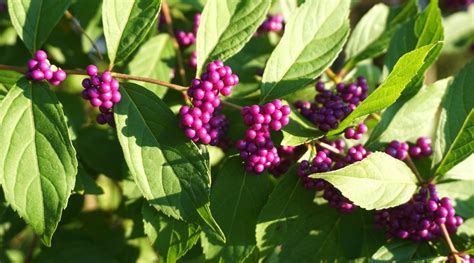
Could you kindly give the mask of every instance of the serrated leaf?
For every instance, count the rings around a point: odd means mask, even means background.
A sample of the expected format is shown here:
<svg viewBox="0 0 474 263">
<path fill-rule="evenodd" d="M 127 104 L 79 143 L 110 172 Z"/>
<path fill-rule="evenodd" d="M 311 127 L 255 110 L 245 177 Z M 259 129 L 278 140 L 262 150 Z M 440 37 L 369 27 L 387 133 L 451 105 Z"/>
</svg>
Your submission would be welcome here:
<svg viewBox="0 0 474 263">
<path fill-rule="evenodd" d="M 8 0 L 8 8 L 12 23 L 17 33 L 24 43 L 28 50 L 32 53 L 41 48 L 44 43 L 71 3 L 71 0 Z"/>
<path fill-rule="evenodd" d="M 100 195 L 104 193 L 103 189 L 99 186 L 95 180 L 87 173 L 81 163 L 79 163 L 78 167 L 78 171 L 75 184 L 74 191 L 83 195 L 85 194 Z"/>
<path fill-rule="evenodd" d="M 176 219 L 199 224 L 203 229 L 212 230 L 224 240 L 222 232 L 212 216 L 209 206 L 210 184 L 209 171 L 204 158 L 200 153 L 198 147 L 184 136 L 183 132 L 178 126 L 178 120 L 166 105 L 157 95 L 143 87 L 132 83 L 124 83 L 121 88 L 122 100 L 114 109 L 118 137 L 129 169 L 144 197 L 156 208 L 163 213 Z"/>
<path fill-rule="evenodd" d="M 255 231 L 255 227 L 258 215 L 266 202 L 268 195 L 271 191 L 271 184 L 268 175 L 256 175 L 245 172 L 242 160 L 237 156 L 233 156 L 225 161 L 213 186 L 211 196 L 211 209 L 223 231 L 226 237 L 226 243 L 220 242 L 211 237 L 207 236 L 202 239 L 204 252 L 206 259 L 212 262 L 241 262 L 252 253 L 256 246 Z"/>
<path fill-rule="evenodd" d="M 467 180 L 473 180 L 474 182 L 474 173 L 471 172 L 474 171 L 474 154 L 473 154 L 470 156 L 465 160 L 458 164 L 450 170 L 444 175 L 442 179 Z"/>
<path fill-rule="evenodd" d="M 354 259 L 362 257 L 369 257 L 378 247 L 383 238 L 382 232 L 374 228 L 372 216 L 369 212 L 359 210 L 350 215 L 343 215 L 325 204 L 317 205 L 313 200 L 316 192 L 304 188 L 300 177 L 296 175 L 296 166 L 293 166 L 277 184 L 260 214 L 258 221 L 256 233 L 258 249 L 261 254 L 266 257 L 277 247 L 281 247 L 280 261 L 285 262 L 310 262 L 327 261 L 331 262 L 337 259 Z"/>
<path fill-rule="evenodd" d="M 372 132 L 367 143 L 372 146 L 381 143 L 387 143 L 393 140 L 415 142 L 420 136 L 426 136 L 430 138 L 434 138 L 438 119 L 439 111 L 442 99 L 447 90 L 448 85 L 452 82 L 450 77 L 436 82 L 430 85 L 422 87 L 416 95 L 406 100 L 401 99 L 384 111 L 380 122 Z"/>
<path fill-rule="evenodd" d="M 333 130 L 328 133 L 331 135 L 336 134 L 341 132 L 352 124 L 356 120 L 367 115 L 384 109 L 393 104 L 401 95 L 404 90 L 412 81 L 420 75 L 423 75 L 426 68 L 426 59 L 430 57 L 430 53 L 441 45 L 437 43 L 422 47 L 408 53 L 401 57 L 388 77 L 377 89 L 340 123 L 339 128 Z"/>
<path fill-rule="evenodd" d="M 474 70 L 474 62 L 471 62 L 464 67 L 455 77 L 453 82 L 449 87 L 446 95 L 442 103 L 442 107 L 436 135 L 436 138 L 433 149 L 433 166 L 435 166 L 441 161 L 448 151 L 462 127 L 465 119 L 474 107 L 474 89 L 472 89 L 472 83 L 474 83 L 474 76 L 472 73 Z"/>
<path fill-rule="evenodd" d="M 75 151 L 70 140 L 63 110 L 56 97 L 45 82 L 35 82 L 31 83 L 25 79 L 21 79 L 9 92 L 1 105 L 0 112 L 0 180 L 7 200 L 14 210 L 16 210 L 35 231 L 46 245 L 50 246 L 52 236 L 61 218 L 62 210 L 67 206 L 67 202 L 75 183 L 75 176 L 77 172 L 77 163 Z"/>
<path fill-rule="evenodd" d="M 471 110 L 458 134 L 454 140 L 450 148 L 435 173 L 440 176 L 444 174 L 458 164 L 466 159 L 474 153 L 474 110 Z"/>
<path fill-rule="evenodd" d="M 320 138 L 324 135 L 321 131 L 317 129 L 292 107 L 292 110 L 290 116 L 290 120 L 289 124 L 282 129 L 283 137 L 281 145 L 293 146 L 297 146 L 316 139 Z"/>
<path fill-rule="evenodd" d="M 17 72 L 9 71 L 0 71 L 0 104 L 3 99 L 7 94 L 11 87 L 15 85 L 15 84 L 23 75 Z"/>
<path fill-rule="evenodd" d="M 415 255 L 422 245 L 425 247 L 429 245 L 421 242 L 413 242 L 409 240 L 395 240 L 383 246 L 372 256 L 371 262 L 397 262 L 401 261 L 406 262 L 412 262 Z"/>
<path fill-rule="evenodd" d="M 377 152 L 372 154 L 363 160 L 340 169 L 324 173 L 316 173 L 309 176 L 312 178 L 318 178 L 326 180 L 342 192 L 343 195 L 352 201 L 357 205 L 368 210 L 385 208 L 397 206 L 406 202 L 410 199 L 415 192 L 417 187 L 417 179 L 408 166 L 404 163 L 382 152 Z"/>
<path fill-rule="evenodd" d="M 284 35 L 268 60 L 263 77 L 261 89 L 262 90 L 261 101 L 267 101 L 287 95 L 301 89 L 311 82 L 327 68 L 336 58 L 341 51 L 349 33 L 349 23 L 348 18 L 350 1 L 346 0 L 335 0 L 331 1 L 307 1 L 300 6 L 286 25 Z"/>
<path fill-rule="evenodd" d="M 196 47 L 197 55 L 197 75 L 199 75 L 205 63 L 217 59 L 226 60 L 241 50 L 246 43 L 247 43 L 264 20 L 271 4 L 271 0 L 208 0 L 202 14 L 202 19 L 198 30 Z"/>
<path fill-rule="evenodd" d="M 146 77 L 157 79 L 167 82 L 171 80 L 173 69 L 175 51 L 172 44 L 170 36 L 167 34 L 161 34 L 151 38 L 141 46 L 134 58 L 129 63 L 128 68 L 131 75 Z M 167 88 L 155 84 L 139 82 L 134 82 L 138 84 L 141 83 L 148 89 L 153 90 L 162 99 L 167 92 Z"/>
<path fill-rule="evenodd" d="M 389 12 L 390 10 L 388 6 L 382 3 L 374 5 L 360 20 L 357 24 L 348 40 L 347 45 L 345 51 L 346 51 L 347 59 L 351 59 L 357 56 L 359 56 L 365 51 L 376 41 L 381 37 L 386 30 L 387 19 L 389 16 Z"/>
<path fill-rule="evenodd" d="M 142 212 L 144 224 L 144 229 L 145 233 L 155 249 L 159 252 L 160 256 L 164 258 L 164 262 L 175 262 L 184 255 L 192 248 L 199 238 L 201 232 L 199 226 L 191 224 L 169 217 L 158 211 L 145 202 L 143 205 Z"/>
<path fill-rule="evenodd" d="M 157 18 L 160 12 L 161 0 L 104 0 L 102 8 L 102 18 L 107 48 L 109 59 L 112 64 L 122 61 L 128 57 L 141 43 L 145 38 L 151 28 L 156 25 Z"/>
</svg>

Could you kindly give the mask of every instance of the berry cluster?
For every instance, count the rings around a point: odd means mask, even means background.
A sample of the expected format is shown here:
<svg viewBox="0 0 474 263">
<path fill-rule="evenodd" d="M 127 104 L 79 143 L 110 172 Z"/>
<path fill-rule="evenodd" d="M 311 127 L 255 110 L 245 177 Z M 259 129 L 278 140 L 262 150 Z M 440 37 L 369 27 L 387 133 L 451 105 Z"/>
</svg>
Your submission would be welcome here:
<svg viewBox="0 0 474 263">
<path fill-rule="evenodd" d="M 342 213 L 349 213 L 358 207 L 350 201 L 350 200 L 343 196 L 341 192 L 328 182 L 322 179 L 315 179 L 309 178 L 310 174 L 327 172 L 332 170 L 336 170 L 355 162 L 360 161 L 367 157 L 371 152 L 367 151 L 363 146 L 359 144 L 348 149 L 347 154 L 344 158 L 342 158 L 327 150 L 318 147 L 318 152 L 311 162 L 307 161 L 302 161 L 298 169 L 297 174 L 302 180 L 305 188 L 310 189 L 314 189 L 317 191 L 323 191 L 323 198 L 328 201 L 329 206 L 337 209 Z M 339 150 L 340 153 L 344 151 L 345 144 L 343 140 L 337 140 L 328 144 Z"/>
<path fill-rule="evenodd" d="M 121 100 L 121 94 L 119 91 L 119 82 L 113 78 L 111 72 L 105 71 L 99 76 L 98 68 L 94 65 L 89 65 L 86 69 L 89 78 L 84 79 L 82 82 L 84 89 L 81 94 L 84 99 L 89 100 L 91 105 L 94 107 L 99 107 L 100 113 L 96 119 L 97 123 L 102 124 L 108 123 L 110 126 L 115 127 L 114 119 L 112 110 L 113 106 Z"/>
<path fill-rule="evenodd" d="M 277 148 L 278 155 L 280 158 L 280 163 L 276 166 L 272 167 L 269 169 L 269 173 L 276 177 L 278 177 L 286 173 L 292 165 L 296 163 L 301 156 L 306 152 L 307 148 L 305 145 L 295 146 L 297 147 L 291 146 L 285 146 L 283 145 Z"/>
<path fill-rule="evenodd" d="M 474 257 L 472 255 L 466 254 L 458 254 L 457 256 L 463 260 L 462 262 L 470 263 L 474 263 Z M 451 263 L 455 263 L 459 262 L 453 255 L 449 255 L 447 259 L 447 262 Z"/>
<path fill-rule="evenodd" d="M 418 159 L 430 156 L 432 153 L 431 143 L 431 139 L 426 137 L 421 137 L 417 139 L 416 144 L 417 145 L 410 146 L 409 149 L 410 156 L 416 159 Z"/>
<path fill-rule="evenodd" d="M 417 192 L 409 202 L 397 207 L 376 211 L 374 218 L 377 225 L 386 229 L 387 238 L 397 237 L 403 239 L 410 239 L 415 241 L 426 240 L 433 240 L 439 238 L 442 234 L 441 225 L 445 225 L 449 233 L 455 233 L 458 227 L 463 223 L 463 219 L 455 214 L 455 210 L 450 199 L 446 197 L 439 198 L 435 185 L 431 184 L 426 187 L 422 187 L 418 193 Z"/>
<path fill-rule="evenodd" d="M 412 157 L 416 159 L 424 158 L 430 156 L 432 153 L 431 143 L 431 139 L 425 137 L 421 137 L 417 139 L 415 146 L 414 144 L 410 146 L 406 143 L 395 140 L 389 143 L 388 147 L 385 150 L 385 152 L 393 157 L 403 161 L 408 157 L 408 153 Z"/>
<path fill-rule="evenodd" d="M 176 32 L 176 38 L 178 42 L 181 47 L 187 47 L 192 45 L 196 42 L 197 32 L 200 22 L 201 18 L 201 14 L 197 12 L 194 17 L 194 21 L 193 30 L 192 32 L 187 32 L 180 30 Z"/>
<path fill-rule="evenodd" d="M 257 31 L 258 33 L 275 32 L 279 32 L 283 30 L 284 22 L 283 16 L 281 15 L 268 15 L 266 20 L 263 23 L 258 29 Z"/>
<path fill-rule="evenodd" d="M 368 129 L 368 128 L 364 123 L 360 123 L 355 127 L 350 127 L 346 129 L 344 135 L 346 139 L 360 140 L 365 133 L 367 133 Z"/>
<path fill-rule="evenodd" d="M 185 131 L 186 136 L 196 142 L 200 142 L 204 144 L 218 145 L 228 128 L 228 122 L 223 114 L 217 114 L 220 104 L 219 94 L 226 96 L 230 95 L 234 86 L 238 84 L 239 80 L 238 76 L 232 73 L 231 67 L 225 66 L 222 61 L 217 60 L 207 65 L 207 71 L 201 75 L 201 79 L 194 79 L 192 85 L 187 91 L 188 95 L 192 100 L 192 106 L 182 106 L 180 110 L 181 120 L 180 125 Z"/>
<path fill-rule="evenodd" d="M 321 130 L 326 132 L 332 129 L 336 129 L 341 121 L 349 115 L 360 103 L 362 101 L 366 99 L 368 95 L 368 88 L 366 79 L 362 77 L 358 77 L 357 82 L 348 84 L 341 83 L 337 84 L 336 91 L 326 90 L 324 82 L 318 82 L 316 85 L 316 91 L 318 92 L 313 103 L 306 101 L 297 101 L 295 105 L 302 115 L 314 124 Z"/>
<path fill-rule="evenodd" d="M 243 140 L 239 140 L 237 147 L 240 151 L 240 155 L 246 162 L 246 170 L 250 172 L 251 171 L 258 174 L 263 172 L 266 169 L 277 166 L 280 162 L 280 158 L 276 149 L 270 137 L 270 130 L 277 131 L 281 130 L 281 128 L 289 123 L 289 115 L 291 111 L 290 107 L 287 105 L 283 105 L 280 100 L 275 100 L 264 105 L 255 105 L 243 107 L 242 112 L 244 122 L 249 128 L 246 132 L 246 138 Z"/>
<path fill-rule="evenodd" d="M 51 66 L 46 52 L 42 50 L 38 50 L 34 55 L 34 59 L 30 59 L 28 62 L 28 70 L 25 76 L 27 79 L 37 81 L 46 80 L 55 86 L 58 86 L 61 82 L 65 80 L 67 76 L 65 71 L 57 68 L 53 64 Z"/>
<path fill-rule="evenodd" d="M 407 143 L 396 141 L 398 140 L 393 140 L 392 143 L 391 141 L 385 151 L 387 154 L 395 158 L 403 161 L 404 160 L 407 158 L 408 154 L 409 147 Z"/>
</svg>

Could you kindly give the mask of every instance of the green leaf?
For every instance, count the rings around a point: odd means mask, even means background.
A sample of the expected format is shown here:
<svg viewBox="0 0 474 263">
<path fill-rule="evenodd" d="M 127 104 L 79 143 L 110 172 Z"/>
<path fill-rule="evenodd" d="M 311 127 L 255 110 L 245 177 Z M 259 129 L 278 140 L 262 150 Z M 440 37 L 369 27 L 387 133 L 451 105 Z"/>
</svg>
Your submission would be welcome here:
<svg viewBox="0 0 474 263">
<path fill-rule="evenodd" d="M 153 206 L 166 215 L 177 219 L 199 224 L 204 229 L 210 229 L 224 239 L 222 232 L 212 216 L 209 206 L 210 184 L 210 177 L 205 158 L 199 152 L 199 148 L 184 136 L 183 132 L 178 126 L 178 121 L 166 104 L 160 100 L 156 94 L 138 85 L 131 83 L 124 83 L 121 90 L 122 94 L 122 100 L 114 109 L 118 137 L 129 169 L 143 195 Z"/>
<path fill-rule="evenodd" d="M 16 210 L 35 231 L 46 245 L 50 245 L 52 236 L 61 218 L 62 210 L 66 207 L 68 199 L 75 183 L 75 176 L 77 172 L 77 162 L 74 149 L 70 140 L 63 110 L 56 97 L 45 82 L 29 82 L 25 79 L 21 79 L 10 91 L 3 101 L 0 110 L 0 168 L 0 180 L 7 200 L 14 210 Z"/>
<path fill-rule="evenodd" d="M 449 197 L 453 202 L 457 213 L 465 218 L 469 218 L 474 217 L 474 194 L 472 190 L 474 186 L 474 180 L 458 180 L 454 181 L 442 182 L 437 184 L 437 189 L 440 195 Z"/>
<path fill-rule="evenodd" d="M 286 25 L 284 35 L 272 54 L 267 63 L 263 77 L 261 86 L 262 94 L 261 101 L 267 101 L 285 96 L 303 88 L 326 69 L 336 58 L 341 51 L 349 33 L 349 23 L 348 18 L 350 1 L 346 0 L 335 0 L 331 1 L 307 1 L 300 6 Z"/>
<path fill-rule="evenodd" d="M 420 136 L 426 136 L 434 139 L 439 117 L 439 111 L 442 99 L 447 90 L 448 85 L 452 82 L 450 77 L 436 82 L 427 86 L 423 86 L 415 96 L 406 100 L 401 99 L 384 111 L 380 122 L 372 132 L 367 144 L 373 146 L 380 143 L 387 143 L 393 140 L 415 142 Z"/>
<path fill-rule="evenodd" d="M 175 53 L 170 36 L 167 34 L 161 34 L 151 38 L 141 46 L 134 58 L 130 62 L 128 68 L 131 75 L 146 77 L 157 79 L 167 82 L 171 80 L 172 73 L 174 65 L 174 57 Z M 159 86 L 155 84 L 139 82 L 148 89 L 153 90 L 161 98 L 167 93 L 167 88 Z"/>
<path fill-rule="evenodd" d="M 192 248 L 199 238 L 201 232 L 198 226 L 194 224 L 189 224 L 185 222 L 171 218 L 158 211 L 147 203 L 144 203 L 142 210 L 145 232 L 153 246 L 164 260 L 164 262 L 174 262 L 183 256 Z"/>
<path fill-rule="evenodd" d="M 395 240 L 383 246 L 372 256 L 371 262 L 397 262 L 401 261 L 406 262 L 411 262 L 417 251 L 422 246 L 429 246 L 420 242 L 415 242 L 408 240 Z"/>
<path fill-rule="evenodd" d="M 472 89 L 472 83 L 474 83 L 474 74 L 471 73 L 474 71 L 474 62 L 471 62 L 464 67 L 458 74 L 448 89 L 447 93 L 443 101 L 437 130 L 435 143 L 433 148 L 434 152 L 433 157 L 433 166 L 439 163 L 447 153 L 461 129 L 464 121 L 474 107 L 474 100 L 471 99 L 474 97 L 474 89 Z"/>
<path fill-rule="evenodd" d="M 256 246 L 255 229 L 258 215 L 261 209 L 266 203 L 268 195 L 271 191 L 271 184 L 268 175 L 257 175 L 246 173 L 240 157 L 235 156 L 225 161 L 213 186 L 211 196 L 211 209 L 217 221 L 222 228 L 226 237 L 226 243 L 221 242 L 211 237 L 207 236 L 202 240 L 205 255 L 207 259 L 213 262 L 238 262 L 242 261 L 252 253 Z"/>
<path fill-rule="evenodd" d="M 474 218 L 471 218 L 467 220 L 459 227 L 458 232 L 457 234 L 461 235 L 465 235 L 469 237 L 474 238 Z M 472 250 L 473 253 L 474 251 L 474 249 L 470 249 Z"/>
<path fill-rule="evenodd" d="M 23 41 L 28 50 L 32 53 L 41 48 L 44 43 L 71 3 L 71 0 L 8 0 L 8 8 L 12 23 L 19 36 Z"/>
<path fill-rule="evenodd" d="M 0 104 L 2 103 L 1 102 L 7 94 L 11 87 L 15 85 L 15 84 L 23 75 L 19 73 L 11 71 L 0 71 Z"/>
<path fill-rule="evenodd" d="M 408 52 L 429 44 L 436 43 L 444 39 L 444 32 L 442 24 L 442 16 L 438 4 L 438 0 L 433 0 L 423 12 L 419 14 L 414 18 L 404 24 L 396 33 L 393 37 L 390 44 L 389 49 L 385 58 L 385 65 L 391 70 L 402 55 Z M 443 47 L 440 45 L 434 50 L 430 60 L 434 61 Z"/>
<path fill-rule="evenodd" d="M 289 124 L 282 129 L 283 136 L 282 145 L 293 146 L 297 146 L 305 143 L 322 137 L 323 133 L 317 129 L 308 121 L 302 116 L 298 113 L 296 109 L 290 105 L 292 109 L 290 116 L 290 120 Z"/>
<path fill-rule="evenodd" d="M 378 88 L 351 113 L 341 122 L 338 128 L 329 132 L 330 135 L 340 133 L 358 119 L 364 117 L 369 114 L 383 110 L 394 103 L 401 95 L 403 91 L 412 81 L 420 75 L 423 75 L 426 68 L 426 59 L 429 58 L 431 52 L 441 46 L 438 43 L 425 46 L 408 53 L 401 57 L 388 77 Z"/>
<path fill-rule="evenodd" d="M 385 208 L 397 206 L 406 202 L 412 197 L 417 187 L 417 179 L 408 166 L 404 163 L 382 152 L 377 152 L 372 154 L 365 159 L 340 169 L 324 173 L 318 173 L 310 175 L 311 178 L 318 178 L 326 180 L 342 192 L 343 195 L 352 201 L 357 205 L 368 210 Z"/>
<path fill-rule="evenodd" d="M 218 59 L 225 60 L 231 57 L 242 49 L 246 43 L 247 43 L 264 20 L 271 4 L 271 0 L 208 0 L 202 14 L 202 17 L 197 36 L 196 50 L 197 54 L 197 76 L 202 71 L 205 63 Z"/>
<path fill-rule="evenodd" d="M 470 114 L 467 117 L 461 129 L 456 137 L 453 142 L 449 150 L 440 164 L 436 172 L 437 175 L 442 175 L 464 160 L 470 156 L 474 153 L 474 110 L 471 110 Z"/>
<path fill-rule="evenodd" d="M 345 66 L 346 69 L 354 66 L 359 62 L 380 55 L 386 51 L 392 38 L 403 23 L 416 14 L 416 8 L 415 1 L 411 0 L 402 8 L 389 8 L 382 4 L 378 4 L 366 13 L 356 26 L 349 40 L 346 50 L 348 61 Z"/>
<path fill-rule="evenodd" d="M 87 173 L 81 163 L 79 163 L 78 168 L 78 172 L 76 178 L 75 186 L 74 191 L 83 195 L 85 194 L 100 195 L 104 193 L 103 189 L 99 186 L 95 180 Z"/>
<path fill-rule="evenodd" d="M 151 28 L 156 25 L 156 21 L 160 11 L 161 0 L 129 0 L 125 1 L 109 0 L 104 0 L 102 8 L 102 18 L 109 59 L 112 64 L 119 62 L 127 58 L 141 43 L 145 38 Z"/>
<path fill-rule="evenodd" d="M 390 10 L 388 6 L 382 3 L 380 3 L 372 7 L 361 19 L 357 24 L 352 33 L 348 41 L 345 49 L 348 60 L 357 56 L 359 56 L 372 46 L 371 45 L 381 37 L 386 30 L 387 19 L 388 19 Z M 365 57 L 371 57 L 370 55 Z"/>
<path fill-rule="evenodd" d="M 474 171 L 474 154 L 473 154 L 459 164 L 458 164 L 446 173 L 442 178 L 444 181 L 444 179 L 465 180 L 473 180 L 474 182 L 474 173 L 471 172 Z"/>
<path fill-rule="evenodd" d="M 465 40 L 472 38 L 474 31 L 474 23 L 472 22 L 474 17 L 474 6 L 472 5 L 464 12 L 456 12 L 448 16 L 443 19 L 443 26 L 445 29 L 445 44 L 443 48 L 443 52 L 452 52 L 459 51 L 460 48 L 465 48 L 466 45 L 470 44 L 470 41 Z"/>
</svg>

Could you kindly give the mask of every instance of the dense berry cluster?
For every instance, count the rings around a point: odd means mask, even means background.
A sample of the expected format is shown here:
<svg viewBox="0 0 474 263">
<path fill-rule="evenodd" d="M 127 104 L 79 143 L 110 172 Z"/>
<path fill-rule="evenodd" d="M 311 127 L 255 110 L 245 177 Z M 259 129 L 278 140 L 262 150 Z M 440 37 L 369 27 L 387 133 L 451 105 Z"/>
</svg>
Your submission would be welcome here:
<svg viewBox="0 0 474 263">
<path fill-rule="evenodd" d="M 375 223 L 379 226 L 385 228 L 388 238 L 397 237 L 403 239 L 410 239 L 415 241 L 426 240 L 432 240 L 436 239 L 442 235 L 441 225 L 445 225 L 448 233 L 455 233 L 458 227 L 463 223 L 463 219 L 455 214 L 455 210 L 450 199 L 446 197 L 440 199 L 434 185 L 431 184 L 426 187 L 422 187 L 418 193 L 414 195 L 410 201 L 400 206 L 388 209 L 380 210 L 375 213 Z"/>
<path fill-rule="evenodd" d="M 407 158 L 408 154 L 409 147 L 407 143 L 396 141 L 398 140 L 393 140 L 392 143 L 391 141 L 385 151 L 386 153 L 395 158 L 403 161 L 404 160 Z"/>
<path fill-rule="evenodd" d="M 307 148 L 305 145 L 295 146 L 297 147 L 291 146 L 287 146 L 281 145 L 281 146 L 277 148 L 278 155 L 280 158 L 280 162 L 277 166 L 271 167 L 268 172 L 276 177 L 278 177 L 286 173 L 292 165 L 296 163 L 302 156 L 305 152 L 306 152 Z"/>
<path fill-rule="evenodd" d="M 360 140 L 365 133 L 367 133 L 368 129 L 368 128 L 364 123 L 360 123 L 355 127 L 350 127 L 346 129 L 344 135 L 346 139 Z"/>
<path fill-rule="evenodd" d="M 463 260 L 465 260 L 461 262 L 470 263 L 474 263 L 474 256 L 467 254 L 458 254 L 457 256 Z M 456 259 L 453 255 L 449 255 L 447 259 L 447 262 L 452 263 L 456 263 L 460 261 Z"/>
<path fill-rule="evenodd" d="M 279 32 L 283 30 L 284 22 L 283 16 L 281 15 L 268 15 L 266 20 L 263 23 L 258 29 L 257 33 L 275 32 Z"/>
<path fill-rule="evenodd" d="M 197 32 L 200 22 L 201 18 L 201 14 L 197 12 L 194 17 L 194 21 L 193 30 L 192 32 L 187 32 L 180 30 L 176 32 L 176 38 L 178 42 L 181 47 L 187 47 L 192 45 L 196 42 Z"/>
<path fill-rule="evenodd" d="M 317 191 L 323 191 L 323 198 L 328 201 L 329 206 L 337 209 L 342 213 L 349 213 L 358 207 L 351 202 L 351 201 L 342 195 L 342 193 L 329 183 L 322 179 L 315 179 L 309 178 L 310 174 L 327 172 L 332 170 L 336 170 L 346 166 L 346 165 L 365 159 L 370 153 L 361 144 L 348 148 L 347 155 L 342 158 L 327 150 L 318 147 L 318 151 L 315 157 L 310 161 L 302 161 L 298 169 L 297 174 L 302 180 L 305 188 L 310 189 L 314 189 Z M 338 150 L 342 153 L 344 150 L 345 144 L 343 140 L 337 140 L 329 144 Z"/>
<path fill-rule="evenodd" d="M 113 78 L 111 72 L 105 71 L 99 76 L 98 68 L 94 65 L 89 65 L 86 69 L 89 78 L 84 79 L 82 82 L 84 89 L 81 94 L 84 99 L 89 100 L 91 105 L 94 107 L 99 107 L 100 113 L 96 119 L 97 123 L 102 124 L 108 123 L 110 126 L 115 127 L 114 119 L 112 110 L 114 105 L 121 101 L 121 94 L 119 91 L 119 82 Z"/>
<path fill-rule="evenodd" d="M 270 137 L 270 130 L 277 131 L 281 130 L 281 128 L 289 123 L 289 115 L 291 111 L 289 105 L 283 105 L 280 100 L 275 100 L 264 105 L 257 105 L 247 106 L 242 109 L 242 114 L 244 119 L 244 123 L 250 128 L 246 131 L 246 138 L 243 140 L 239 140 L 237 146 L 240 152 L 240 156 L 246 161 L 246 170 L 250 172 L 251 171 L 258 174 L 263 172 L 266 169 L 277 166 L 280 162 L 280 158 L 276 149 Z"/>
<path fill-rule="evenodd" d="M 34 58 L 28 61 L 28 70 L 25 75 L 26 78 L 30 80 L 39 81 L 46 80 L 52 84 L 52 85 L 57 86 L 66 79 L 66 72 L 60 69 L 53 65 L 50 65 L 47 54 L 44 50 L 39 50 L 34 54 Z"/>
<path fill-rule="evenodd" d="M 365 78 L 359 77 L 356 83 L 345 84 L 341 83 L 337 84 L 336 91 L 326 90 L 324 82 L 318 82 L 316 85 L 316 91 L 318 92 L 313 103 L 306 101 L 300 101 L 296 102 L 295 106 L 301 113 L 305 117 L 314 124 L 321 130 L 326 132 L 332 129 L 336 129 L 341 121 L 349 115 L 360 103 L 362 101 L 366 99 L 368 95 L 368 87 Z"/>
<path fill-rule="evenodd" d="M 196 142 L 200 142 L 204 144 L 218 145 L 228 128 L 228 122 L 223 114 L 218 114 L 220 102 L 219 94 L 226 96 L 230 95 L 234 86 L 238 84 L 239 80 L 238 76 L 232 73 L 231 67 L 225 66 L 222 61 L 217 60 L 208 64 L 206 72 L 201 75 L 201 79 L 194 79 L 192 85 L 187 92 L 189 97 L 191 98 L 192 106 L 181 106 L 180 113 L 181 118 L 180 125 L 185 131 L 186 136 Z"/>
<path fill-rule="evenodd" d="M 431 155 L 432 153 L 431 143 L 431 139 L 430 139 L 426 137 L 420 137 L 416 142 L 416 144 L 409 147 L 409 150 L 410 156 L 416 159 L 427 157 Z"/>
</svg>

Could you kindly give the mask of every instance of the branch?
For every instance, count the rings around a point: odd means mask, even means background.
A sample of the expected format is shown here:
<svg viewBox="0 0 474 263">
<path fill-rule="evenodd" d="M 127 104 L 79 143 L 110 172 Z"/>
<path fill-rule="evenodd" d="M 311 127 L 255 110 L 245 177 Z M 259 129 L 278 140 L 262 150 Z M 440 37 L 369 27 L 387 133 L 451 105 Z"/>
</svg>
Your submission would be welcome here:
<svg viewBox="0 0 474 263">
<path fill-rule="evenodd" d="M 330 151 L 330 152 L 343 159 L 345 157 L 343 153 L 336 148 L 326 143 L 319 141 L 316 140 L 315 143 L 316 144 L 321 147 L 325 149 Z"/>
<path fill-rule="evenodd" d="M 446 228 L 445 224 L 441 224 L 440 227 L 442 231 L 443 236 L 450 250 L 451 254 L 455 254 L 459 253 L 455 247 Z"/>
<path fill-rule="evenodd" d="M 227 101 L 222 100 L 221 103 L 221 104 L 229 107 L 232 108 L 239 110 L 239 111 L 242 110 L 242 107 L 238 105 L 231 103 Z"/>
<path fill-rule="evenodd" d="M 168 32 L 171 37 L 173 46 L 175 50 L 176 54 L 177 61 L 178 67 L 178 72 L 181 78 L 181 80 L 183 84 L 187 83 L 186 76 L 186 72 L 184 67 L 184 63 L 183 56 L 180 49 L 179 45 L 175 37 L 173 26 L 173 22 L 169 7 L 166 0 L 163 0 L 161 5 L 161 9 L 163 13 L 165 21 L 167 25 Z"/>
<path fill-rule="evenodd" d="M 99 49 L 93 40 L 85 31 L 80 24 L 80 23 L 67 9 L 64 14 L 67 19 L 71 20 L 71 21 L 73 25 L 80 33 L 86 37 L 91 44 L 92 46 L 95 50 L 100 60 L 103 60 L 103 57 Z"/>
<path fill-rule="evenodd" d="M 340 81 L 341 83 L 341 78 L 337 75 L 329 68 L 325 70 L 325 72 L 328 77 L 335 83 L 338 84 Z"/>
<path fill-rule="evenodd" d="M 407 164 L 416 176 L 420 184 L 422 184 L 424 183 L 424 179 L 421 176 L 421 175 L 417 169 L 408 153 L 407 156 L 406 160 Z"/>
</svg>

